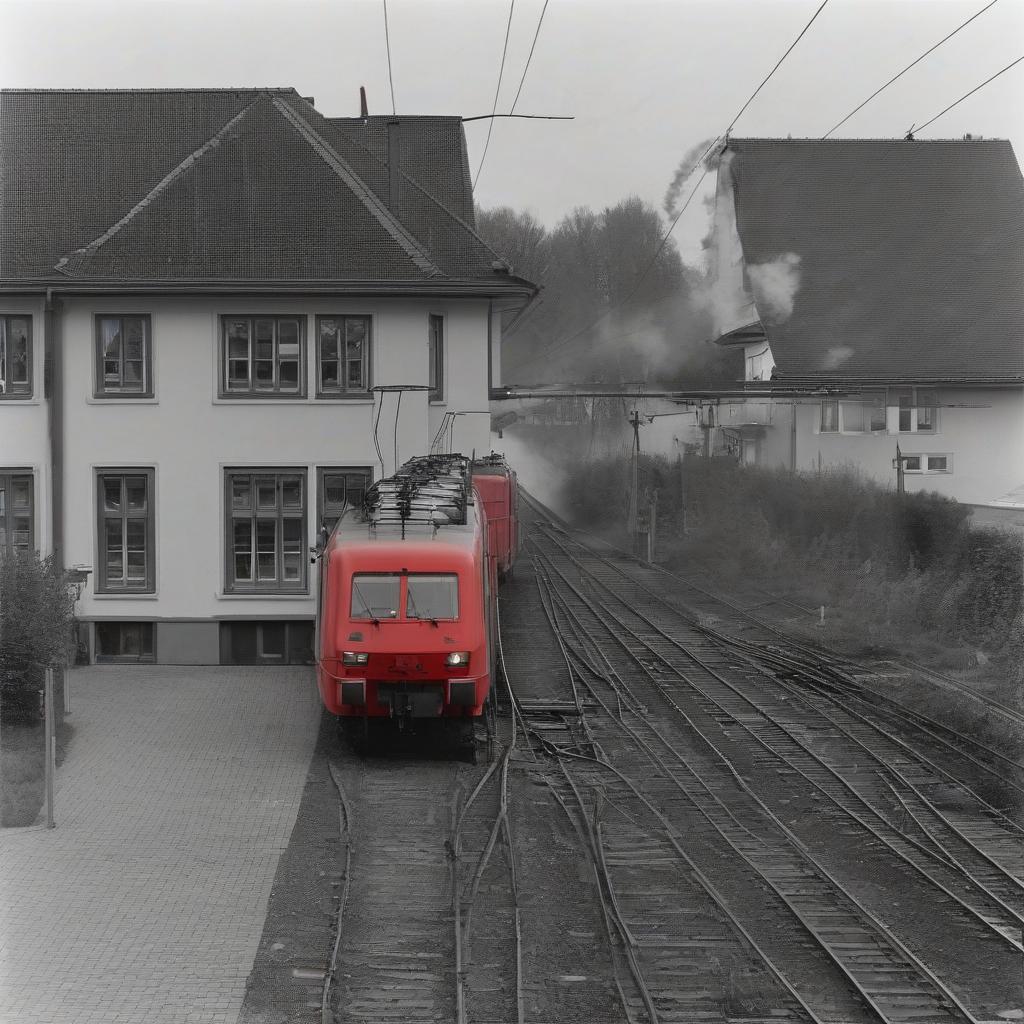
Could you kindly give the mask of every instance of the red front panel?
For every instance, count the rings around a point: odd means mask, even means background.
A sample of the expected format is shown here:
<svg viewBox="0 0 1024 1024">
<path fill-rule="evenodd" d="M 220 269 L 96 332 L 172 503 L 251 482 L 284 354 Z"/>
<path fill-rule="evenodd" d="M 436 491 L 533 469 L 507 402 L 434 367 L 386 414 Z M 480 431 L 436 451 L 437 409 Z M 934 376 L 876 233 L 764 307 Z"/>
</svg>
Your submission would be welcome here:
<svg viewBox="0 0 1024 1024">
<path fill-rule="evenodd" d="M 324 705 L 332 714 L 381 717 L 391 714 L 391 704 L 380 695 L 414 694 L 428 715 L 434 705 L 425 695 L 440 693 L 440 715 L 457 717 L 480 714 L 490 686 L 490 654 L 486 621 L 482 545 L 456 547 L 435 543 L 404 542 L 333 546 L 320 561 L 323 582 L 318 681 Z M 456 619 L 407 619 L 408 579 L 422 574 L 456 575 L 458 582 L 458 613 Z M 368 575 L 397 575 L 403 580 L 399 607 L 375 610 L 376 620 L 366 617 L 367 607 L 354 608 L 353 588 L 353 576 L 362 580 Z M 469 654 L 469 665 L 446 665 L 445 657 L 456 652 Z M 366 654 L 366 664 L 346 665 L 343 661 L 344 652 Z M 342 693 L 362 701 L 346 704 Z M 453 703 L 452 682 L 456 683 L 457 703 Z M 350 684 L 364 680 L 362 687 Z"/>
</svg>

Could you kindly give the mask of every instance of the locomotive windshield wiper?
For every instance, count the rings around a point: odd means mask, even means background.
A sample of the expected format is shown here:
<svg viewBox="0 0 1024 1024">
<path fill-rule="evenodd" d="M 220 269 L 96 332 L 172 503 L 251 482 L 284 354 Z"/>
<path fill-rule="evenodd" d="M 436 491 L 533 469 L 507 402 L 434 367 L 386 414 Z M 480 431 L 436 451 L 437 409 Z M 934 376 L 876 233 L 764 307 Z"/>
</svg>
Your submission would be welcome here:
<svg viewBox="0 0 1024 1024">
<path fill-rule="evenodd" d="M 353 577 L 353 591 L 359 598 L 363 605 L 363 607 L 373 625 L 379 628 L 380 621 L 373 612 L 373 608 L 369 603 Z"/>
<path fill-rule="evenodd" d="M 407 617 L 412 618 L 429 621 L 434 628 L 438 628 L 438 623 L 436 618 L 432 616 L 421 616 L 415 604 L 415 601 L 411 589 L 407 593 L 407 598 L 406 607 Z"/>
</svg>

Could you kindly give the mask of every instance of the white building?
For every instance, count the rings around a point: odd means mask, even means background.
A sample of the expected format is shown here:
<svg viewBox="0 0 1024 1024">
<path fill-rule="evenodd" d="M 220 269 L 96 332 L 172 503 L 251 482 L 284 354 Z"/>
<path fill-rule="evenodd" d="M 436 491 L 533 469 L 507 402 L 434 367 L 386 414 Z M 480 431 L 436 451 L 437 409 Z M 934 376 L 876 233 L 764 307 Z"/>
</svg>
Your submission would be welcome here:
<svg viewBox="0 0 1024 1024">
<path fill-rule="evenodd" d="M 359 500 L 366 484 L 438 440 L 447 449 L 484 451 L 489 443 L 488 387 L 498 384 L 501 311 L 527 301 L 533 292 L 476 235 L 465 141 L 459 117 L 325 118 L 291 89 L 135 91 L 6 91 L 0 94 L 0 380 L 0 546 L 35 548 L 66 565 L 92 568 L 78 607 L 91 657 L 154 660 L 164 663 L 284 663 L 309 659 L 315 607 L 309 553 L 322 525 Z"/>
<path fill-rule="evenodd" d="M 820 140 L 730 140 L 720 160 L 714 235 L 717 278 L 714 294 L 721 344 L 743 346 L 748 390 L 759 395 L 743 407 L 722 408 L 719 424 L 738 444 L 745 462 L 804 471 L 849 466 L 895 487 L 898 445 L 906 490 L 933 490 L 972 505 L 1004 505 L 1024 481 L 1024 183 L 1010 144 L 1004 141 Z"/>
</svg>

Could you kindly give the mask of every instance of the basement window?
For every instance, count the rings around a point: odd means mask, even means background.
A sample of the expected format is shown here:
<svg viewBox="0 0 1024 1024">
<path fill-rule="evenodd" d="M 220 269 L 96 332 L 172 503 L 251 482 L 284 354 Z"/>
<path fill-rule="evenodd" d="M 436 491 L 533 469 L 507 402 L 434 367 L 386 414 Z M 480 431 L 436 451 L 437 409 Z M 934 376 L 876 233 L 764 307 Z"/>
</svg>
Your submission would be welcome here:
<svg viewBox="0 0 1024 1024">
<path fill-rule="evenodd" d="M 104 662 L 121 661 L 141 662 L 154 660 L 154 624 L 150 622 L 124 622 L 99 622 L 95 623 L 96 660 Z"/>
</svg>

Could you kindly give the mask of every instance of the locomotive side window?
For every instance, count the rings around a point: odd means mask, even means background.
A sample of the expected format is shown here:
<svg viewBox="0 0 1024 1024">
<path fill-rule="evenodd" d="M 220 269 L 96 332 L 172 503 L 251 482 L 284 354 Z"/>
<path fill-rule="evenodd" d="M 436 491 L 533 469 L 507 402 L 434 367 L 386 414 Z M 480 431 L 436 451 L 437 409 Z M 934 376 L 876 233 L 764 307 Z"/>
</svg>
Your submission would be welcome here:
<svg viewBox="0 0 1024 1024">
<path fill-rule="evenodd" d="M 407 584 L 406 617 L 412 619 L 458 619 L 458 580 L 456 574 L 409 574 Z"/>
<path fill-rule="evenodd" d="M 356 574 L 352 576 L 351 619 L 380 619 L 397 617 L 400 599 L 400 576 L 396 574 Z"/>
</svg>

